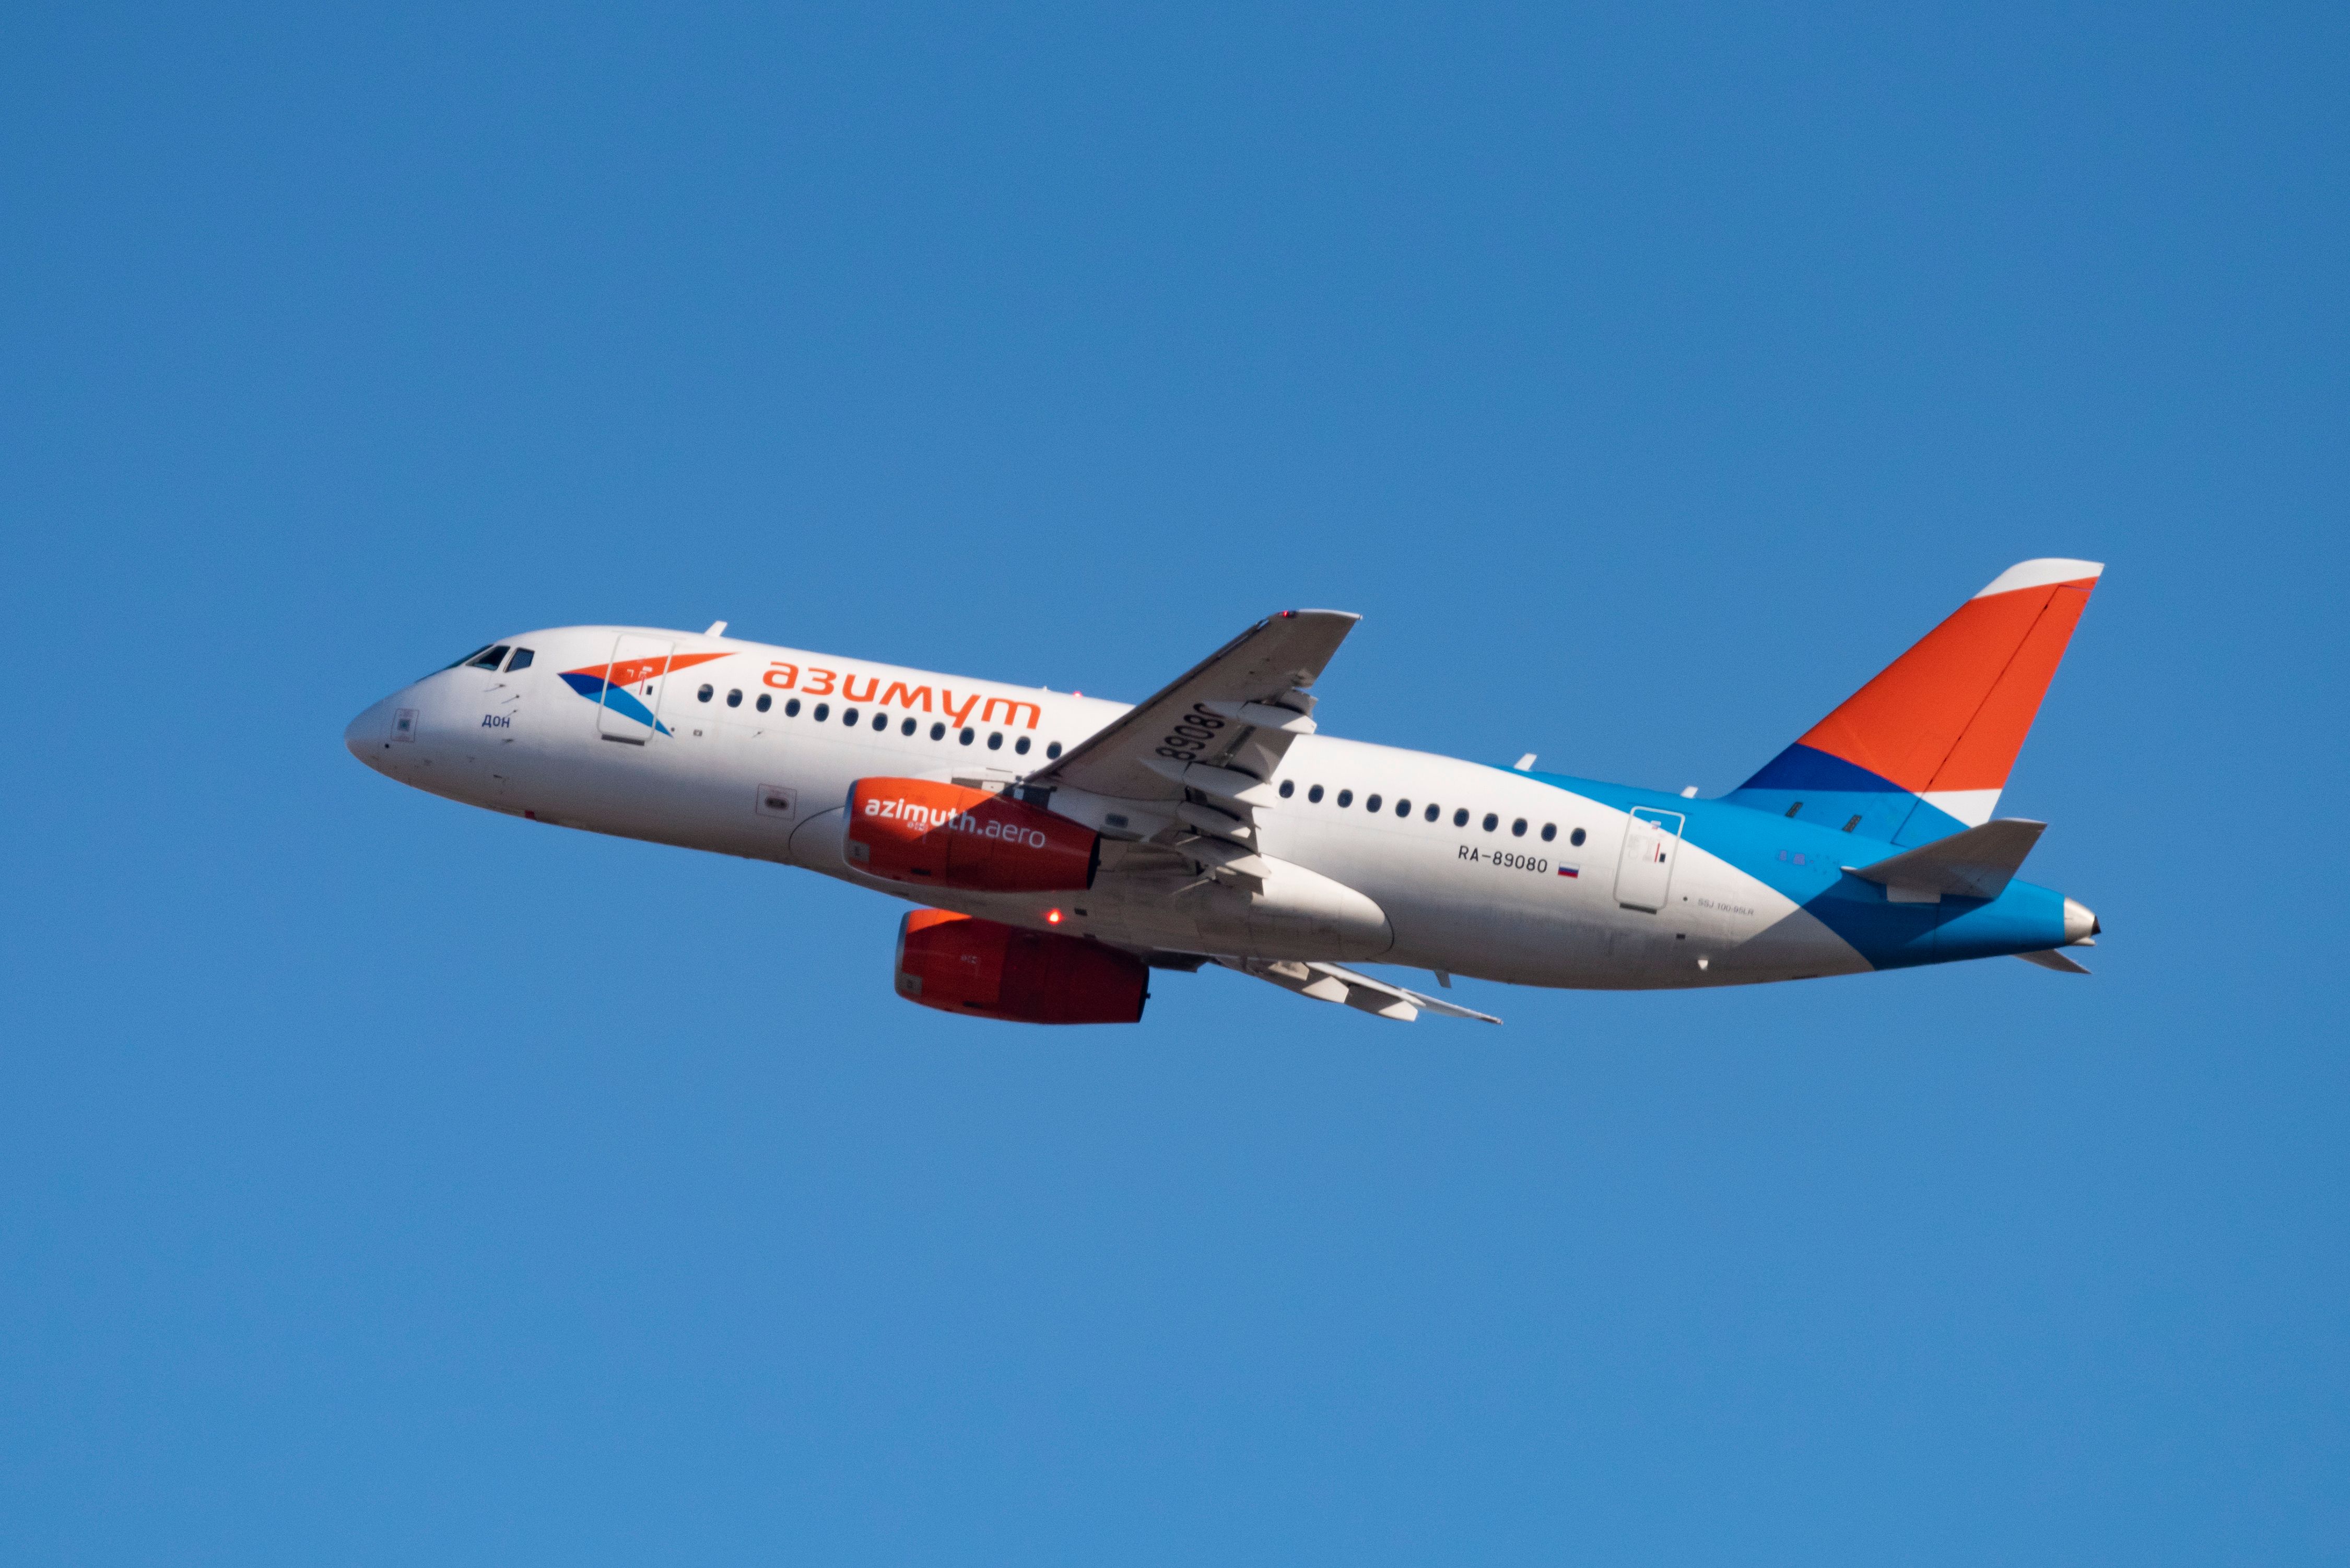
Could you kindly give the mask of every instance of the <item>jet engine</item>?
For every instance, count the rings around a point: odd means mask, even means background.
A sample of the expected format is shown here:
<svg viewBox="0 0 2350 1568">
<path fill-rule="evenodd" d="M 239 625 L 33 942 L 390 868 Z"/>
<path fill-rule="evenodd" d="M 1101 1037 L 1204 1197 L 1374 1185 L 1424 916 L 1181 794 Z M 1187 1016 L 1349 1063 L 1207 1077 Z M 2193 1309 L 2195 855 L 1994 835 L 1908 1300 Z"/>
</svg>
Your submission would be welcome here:
<svg viewBox="0 0 2350 1568">
<path fill-rule="evenodd" d="M 1099 836 L 1090 829 L 1014 799 L 947 783 L 878 776 L 856 781 L 847 802 L 844 856 L 850 866 L 873 877 L 920 885 L 993 892 L 1079 891 L 1091 886 L 1099 862 Z"/>
<path fill-rule="evenodd" d="M 1139 1023 L 1147 997 L 1148 968 L 1137 958 L 1088 939 L 1026 929 L 932 908 L 910 911 L 901 923 L 894 965 L 898 993 L 920 1004 L 956 1013 L 972 1013 L 1012 1021 L 1047 1024 Z"/>
</svg>

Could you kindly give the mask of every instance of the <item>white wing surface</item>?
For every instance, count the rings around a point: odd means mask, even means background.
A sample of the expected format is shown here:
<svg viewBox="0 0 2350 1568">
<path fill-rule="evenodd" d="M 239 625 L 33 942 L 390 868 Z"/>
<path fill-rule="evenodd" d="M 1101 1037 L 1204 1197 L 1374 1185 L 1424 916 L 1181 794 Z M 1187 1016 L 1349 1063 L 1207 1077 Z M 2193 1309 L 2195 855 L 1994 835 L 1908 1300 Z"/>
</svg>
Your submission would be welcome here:
<svg viewBox="0 0 2350 1568">
<path fill-rule="evenodd" d="M 1181 677 L 1028 779 L 1029 784 L 1138 803 L 1158 803 L 1163 816 L 1192 791 L 1214 802 L 1246 807 L 1274 769 L 1294 736 L 1313 732 L 1311 686 L 1360 617 L 1333 610 L 1283 611 L 1253 626 Z"/>
<path fill-rule="evenodd" d="M 1267 961 L 1219 957 L 1217 962 L 1318 1001 L 1343 1004 L 1396 1021 L 1414 1022 L 1421 1012 L 1499 1024 L 1499 1018 L 1368 977 L 1338 965 L 1320 961 Z"/>
</svg>

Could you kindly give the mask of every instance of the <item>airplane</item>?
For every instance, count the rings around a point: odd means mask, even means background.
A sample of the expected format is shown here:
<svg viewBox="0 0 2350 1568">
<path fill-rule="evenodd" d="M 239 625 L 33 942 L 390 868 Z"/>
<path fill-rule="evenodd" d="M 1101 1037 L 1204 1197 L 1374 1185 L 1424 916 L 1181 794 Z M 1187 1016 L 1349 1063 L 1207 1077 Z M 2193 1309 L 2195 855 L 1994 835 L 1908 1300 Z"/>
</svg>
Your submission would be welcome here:
<svg viewBox="0 0 2350 1568">
<path fill-rule="evenodd" d="M 1359 618 L 1338 610 L 1285 610 L 1259 621 L 1139 705 L 731 639 L 722 620 L 702 632 L 579 625 L 505 636 L 372 704 L 347 727 L 347 749 L 385 777 L 457 801 L 546 824 L 795 866 L 914 903 L 897 932 L 893 983 L 906 1000 L 957 1014 L 1054 1025 L 1139 1022 L 1154 972 L 1229 969 L 1307 997 L 1406 1023 L 1426 1013 L 1499 1023 L 1473 1008 L 1360 971 L 1365 962 L 1527 986 L 1669 990 L 1800 980 L 2009 955 L 2071 974 L 2102 927 L 2085 905 L 2016 876 L 2046 825 L 1992 813 L 2103 566 L 2042 558 L 2012 566 L 1737 788 L 1711 800 L 1537 771 L 1531 753 L 1510 768 L 1322 734 L 1311 689 Z"/>
</svg>

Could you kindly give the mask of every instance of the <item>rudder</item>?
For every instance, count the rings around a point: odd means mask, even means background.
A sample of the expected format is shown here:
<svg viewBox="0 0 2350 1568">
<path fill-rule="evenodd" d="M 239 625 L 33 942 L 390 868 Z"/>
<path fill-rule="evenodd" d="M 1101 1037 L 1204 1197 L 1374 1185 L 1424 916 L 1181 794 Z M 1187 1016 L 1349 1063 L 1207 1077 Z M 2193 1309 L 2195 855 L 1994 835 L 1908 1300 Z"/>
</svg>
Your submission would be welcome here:
<svg viewBox="0 0 2350 1568">
<path fill-rule="evenodd" d="M 1737 804 L 1902 844 L 1923 844 L 1987 822 L 2103 567 L 2099 563 L 2052 558 L 2026 561 L 2008 569 L 1727 797 Z"/>
</svg>

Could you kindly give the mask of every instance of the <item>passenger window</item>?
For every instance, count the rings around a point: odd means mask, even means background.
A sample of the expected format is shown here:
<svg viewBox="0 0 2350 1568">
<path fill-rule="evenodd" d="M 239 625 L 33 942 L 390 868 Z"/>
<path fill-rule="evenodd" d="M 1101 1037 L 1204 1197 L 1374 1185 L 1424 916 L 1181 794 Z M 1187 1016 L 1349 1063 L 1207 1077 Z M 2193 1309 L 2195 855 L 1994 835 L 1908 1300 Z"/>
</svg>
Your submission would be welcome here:
<svg viewBox="0 0 2350 1568">
<path fill-rule="evenodd" d="M 813 710 L 811 715 L 814 722 L 823 722 L 828 720 L 830 711 L 828 703 L 818 702 Z"/>
<path fill-rule="evenodd" d="M 785 713 L 787 718 L 796 717 L 801 711 L 801 701 L 795 697 L 787 700 L 785 709 Z"/>
<path fill-rule="evenodd" d="M 1433 803 L 1425 807 L 1424 820 L 1432 824 L 1439 820 L 1440 814 L 1440 807 Z"/>
<path fill-rule="evenodd" d="M 1546 843 L 1555 840 L 1556 834 L 1555 824 L 1545 824 L 1541 832 L 1541 838 Z"/>
<path fill-rule="evenodd" d="M 855 727 L 858 722 L 859 717 L 858 711 L 853 708 L 847 708 L 843 711 L 842 721 L 845 726 Z"/>
<path fill-rule="evenodd" d="M 1366 804 L 1366 808 L 1368 813 L 1377 814 L 1381 808 L 1381 796 L 1376 793 L 1367 797 Z"/>
<path fill-rule="evenodd" d="M 1016 741 L 1014 749 L 1017 753 L 1024 755 L 1030 751 L 1032 742 L 1029 737 L 1023 736 Z"/>
<path fill-rule="evenodd" d="M 495 670 L 510 650 L 509 645 L 497 645 L 484 651 L 478 657 L 471 660 L 472 667 Z"/>
<path fill-rule="evenodd" d="M 1046 754 L 1049 759 L 1057 759 L 1062 753 L 1063 748 L 1061 743 L 1056 741 L 1048 744 Z"/>
<path fill-rule="evenodd" d="M 966 727 L 960 732 L 959 740 L 960 743 L 965 746 L 972 744 L 975 738 L 975 730 Z"/>
<path fill-rule="evenodd" d="M 1399 799 L 1395 808 L 1395 815 L 1399 818 L 1408 818 L 1410 814 L 1411 807 L 1409 799 Z"/>
<path fill-rule="evenodd" d="M 704 683 L 699 689 L 697 695 L 700 701 L 706 703 L 712 701 L 714 689 L 712 684 Z"/>
<path fill-rule="evenodd" d="M 1295 785 L 1294 781 L 1283 781 L 1279 786 L 1278 793 L 1281 797 L 1285 799 L 1293 796 L 1295 793 Z"/>
<path fill-rule="evenodd" d="M 1577 827 L 1571 832 L 1569 841 L 1572 846 L 1578 846 L 1584 845 L 1586 839 L 1586 834 L 1585 828 Z"/>
<path fill-rule="evenodd" d="M 1498 825 L 1499 819 L 1497 814 L 1489 813 L 1484 815 L 1482 825 L 1483 830 L 1489 833 L 1494 831 Z"/>
<path fill-rule="evenodd" d="M 528 668 L 533 664 L 535 657 L 534 650 L 526 648 L 517 648 L 506 668 L 508 673 L 518 672 Z"/>
<path fill-rule="evenodd" d="M 1351 790 L 1342 789 L 1337 794 L 1336 804 L 1341 807 L 1347 807 L 1351 805 L 1353 798 Z"/>
<path fill-rule="evenodd" d="M 1520 818 L 1514 820 L 1512 829 L 1513 836 L 1524 837 L 1528 826 L 1527 819 Z"/>
<path fill-rule="evenodd" d="M 1324 797 L 1324 786 L 1317 784 L 1309 788 L 1307 798 L 1310 803 L 1318 804 Z"/>
<path fill-rule="evenodd" d="M 987 743 L 988 750 L 996 751 L 1002 748 L 1003 737 L 1001 732 L 991 732 Z"/>
<path fill-rule="evenodd" d="M 873 717 L 871 727 L 877 732 L 886 732 L 889 727 L 889 719 L 887 713 L 883 711 L 877 711 Z"/>
<path fill-rule="evenodd" d="M 1469 813 L 1465 808 L 1457 809 L 1453 815 L 1453 825 L 1457 827 L 1465 826 L 1469 820 Z"/>
<path fill-rule="evenodd" d="M 900 731 L 901 734 L 906 737 L 911 737 L 916 733 L 918 722 L 915 719 L 909 717 L 902 721 Z"/>
<path fill-rule="evenodd" d="M 931 727 L 929 736 L 931 741 L 936 742 L 943 738 L 945 732 L 945 725 L 941 722 L 934 722 Z"/>
<path fill-rule="evenodd" d="M 757 698 L 754 704 L 756 711 L 763 713 L 770 711 L 772 704 L 772 693 L 762 693 Z"/>
<path fill-rule="evenodd" d="M 743 699 L 743 692 L 738 689 L 732 689 L 728 693 L 726 700 L 726 705 L 731 708 L 739 708 Z"/>
</svg>

